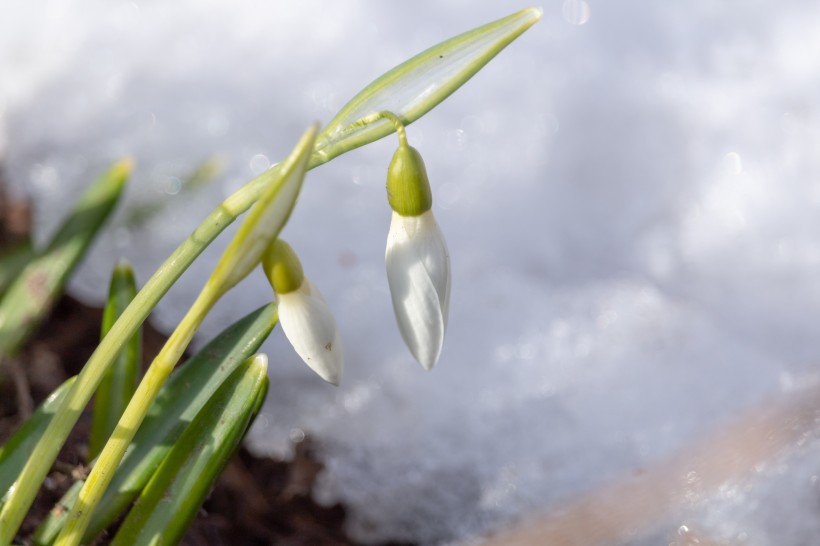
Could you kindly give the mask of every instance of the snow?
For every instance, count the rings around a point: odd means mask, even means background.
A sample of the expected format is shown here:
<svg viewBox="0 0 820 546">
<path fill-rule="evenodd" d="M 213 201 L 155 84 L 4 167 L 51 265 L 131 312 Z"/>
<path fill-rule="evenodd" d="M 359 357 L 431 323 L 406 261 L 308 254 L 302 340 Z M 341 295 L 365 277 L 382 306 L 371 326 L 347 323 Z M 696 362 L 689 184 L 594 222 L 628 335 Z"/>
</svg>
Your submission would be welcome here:
<svg viewBox="0 0 820 546">
<path fill-rule="evenodd" d="M 569 0 L 544 4 L 545 17 L 443 104 L 408 129 L 409 142 L 423 153 L 434 192 L 434 210 L 451 250 L 453 282 L 449 327 L 441 360 L 430 374 L 413 361 L 395 327 L 383 264 L 390 213 L 383 190 L 385 170 L 397 142 L 391 137 L 312 171 L 285 235 L 336 315 L 346 349 L 345 378 L 336 390 L 314 377 L 277 331 L 264 347 L 271 357 L 271 389 L 267 405 L 250 436 L 253 449 L 285 458 L 306 434 L 316 441 L 325 465 L 318 498 L 350 507 L 350 530 L 359 540 L 414 540 L 426 544 L 459 543 L 541 514 L 559 514 L 576 500 L 658 466 L 761 408 L 782 403 L 817 385 L 820 247 L 820 109 L 820 4 L 806 1 L 693 0 L 685 3 Z M 99 302 L 109 269 L 120 255 L 130 257 L 143 281 L 218 201 L 285 154 L 311 120 L 327 121 L 358 89 L 405 58 L 447 37 L 526 6 L 462 1 L 386 3 L 141 2 L 47 1 L 6 6 L 0 21 L 0 152 L 14 190 L 37 200 L 37 238 L 46 238 L 78 190 L 109 162 L 127 153 L 138 165 L 121 212 L 71 284 L 74 293 Z M 808 424 L 750 467 L 724 478 L 720 476 L 649 521 L 637 518 L 631 544 L 682 543 L 691 534 L 730 544 L 807 544 L 817 537 L 820 463 L 816 405 L 807 405 Z M 227 240 L 227 234 L 182 279 L 157 311 L 158 322 L 171 328 L 193 299 Z M 272 296 L 260 274 L 229 293 L 204 325 L 204 338 Z M 214 154 L 222 158 L 225 170 L 205 191 L 176 194 L 181 179 Z M 142 226 L 127 226 L 128 210 L 160 198 L 168 207 Z"/>
</svg>

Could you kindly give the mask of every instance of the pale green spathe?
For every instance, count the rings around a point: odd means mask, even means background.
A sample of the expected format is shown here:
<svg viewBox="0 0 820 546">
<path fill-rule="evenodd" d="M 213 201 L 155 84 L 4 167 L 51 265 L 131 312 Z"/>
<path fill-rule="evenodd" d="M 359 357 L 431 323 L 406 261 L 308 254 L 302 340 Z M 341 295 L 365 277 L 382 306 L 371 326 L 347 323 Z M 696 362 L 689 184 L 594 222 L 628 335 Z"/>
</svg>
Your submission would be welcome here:
<svg viewBox="0 0 820 546">
<path fill-rule="evenodd" d="M 449 39 L 419 54 L 389 71 L 368 85 L 344 106 L 317 138 L 315 156 L 323 162 L 339 154 L 339 149 L 350 150 L 383 137 L 394 131 L 390 120 L 382 119 L 362 124 L 362 120 L 373 113 L 383 111 L 393 112 L 406 126 L 418 119 L 446 98 L 467 81 L 503 49 L 540 19 L 543 11 L 539 8 L 528 8 Z"/>
</svg>

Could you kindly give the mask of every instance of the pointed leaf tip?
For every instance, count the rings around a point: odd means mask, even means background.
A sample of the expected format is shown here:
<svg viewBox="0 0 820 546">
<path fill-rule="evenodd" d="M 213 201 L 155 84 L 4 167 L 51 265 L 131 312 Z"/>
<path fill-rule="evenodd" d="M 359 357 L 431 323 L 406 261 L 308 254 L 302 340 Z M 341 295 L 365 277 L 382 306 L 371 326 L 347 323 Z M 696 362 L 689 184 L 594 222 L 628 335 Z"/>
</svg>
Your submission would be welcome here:
<svg viewBox="0 0 820 546">
<path fill-rule="evenodd" d="M 532 19 L 532 23 L 538 22 L 543 15 L 543 8 L 539 6 L 535 6 L 537 7 L 532 7 L 524 9 L 521 13 L 527 13 Z"/>
<path fill-rule="evenodd" d="M 127 157 L 120 160 L 113 165 L 111 169 L 111 174 L 115 176 L 122 177 L 124 178 L 129 176 L 132 172 L 134 168 L 135 164 L 134 158 Z"/>
<path fill-rule="evenodd" d="M 400 118 L 405 125 L 417 120 L 445 99 L 467 81 L 503 49 L 540 19 L 543 11 L 539 8 L 527 8 L 449 39 L 422 52 L 390 70 L 367 86 L 350 100 L 317 137 L 314 163 L 326 162 L 343 152 L 382 138 L 395 130 L 393 124 L 383 119 L 367 122 L 368 116 L 381 111 L 388 111 Z"/>
<path fill-rule="evenodd" d="M 263 190 L 245 221 L 240 227 L 215 268 L 209 281 L 219 293 L 224 293 L 245 277 L 259 264 L 264 250 L 275 239 L 288 220 L 301 190 L 304 178 L 309 166 L 309 161 L 319 127 L 318 123 L 313 123 L 305 132 L 291 153 L 273 173 L 268 187 Z"/>
</svg>

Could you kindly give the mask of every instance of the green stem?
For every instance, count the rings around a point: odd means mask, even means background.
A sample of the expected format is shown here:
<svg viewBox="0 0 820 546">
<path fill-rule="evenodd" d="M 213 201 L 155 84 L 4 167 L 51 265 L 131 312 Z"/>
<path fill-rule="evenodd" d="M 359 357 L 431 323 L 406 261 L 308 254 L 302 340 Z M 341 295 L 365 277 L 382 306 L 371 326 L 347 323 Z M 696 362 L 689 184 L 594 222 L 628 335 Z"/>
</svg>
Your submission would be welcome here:
<svg viewBox="0 0 820 546">
<path fill-rule="evenodd" d="M 195 230 L 158 269 L 139 292 L 89 358 L 43 436 L 35 447 L 0 512 L 0 546 L 9 546 L 40 486 L 66 439 L 111 363 L 116 357 L 123 343 L 133 335 L 164 295 L 188 267 L 215 238 L 241 214 L 251 207 L 272 178 L 277 176 L 280 166 L 276 165 L 269 170 L 247 183 L 215 208 Z M 329 161 L 348 150 L 342 146 L 335 149 L 333 154 L 320 156 L 314 153 L 311 157 L 308 168 L 312 169 Z"/>
<path fill-rule="evenodd" d="M 358 121 L 351 124 L 351 128 L 361 128 L 383 119 L 390 121 L 393 125 L 399 139 L 401 146 L 408 146 L 406 135 L 405 124 L 400 117 L 389 111 L 380 111 L 365 117 Z"/>
<path fill-rule="evenodd" d="M 76 546 L 81 540 L 90 522 L 94 511 L 113 477 L 118 466 L 161 387 L 177 363 L 210 309 L 227 291 L 258 265 L 263 250 L 270 240 L 275 238 L 288 219 L 303 183 L 310 152 L 313 147 L 318 126 L 314 123 L 305 133 L 287 159 L 281 163 L 275 178 L 260 196 L 257 203 L 229 245 L 194 303 L 152 363 L 106 444 L 85 484 L 62 532 L 57 541 L 57 546 Z M 229 199 L 225 206 L 229 211 L 234 203 Z"/>
<path fill-rule="evenodd" d="M 189 344 L 202 321 L 222 294 L 212 289 L 212 285 L 208 283 L 170 337 L 150 366 L 96 462 L 82 489 L 62 531 L 58 537 L 55 546 L 75 546 L 79 544 L 97 506 L 113 476 L 116 469 L 160 389 Z"/>
<path fill-rule="evenodd" d="M 252 205 L 271 176 L 275 174 L 275 167 L 248 183 L 218 206 L 192 234 L 183 242 L 147 282 L 98 346 L 82 370 L 20 474 L 0 513 L 0 546 L 7 546 L 12 540 L 47 473 L 70 432 L 109 366 L 115 359 L 123 343 L 133 335 L 166 292 L 201 252 L 239 215 Z"/>
</svg>

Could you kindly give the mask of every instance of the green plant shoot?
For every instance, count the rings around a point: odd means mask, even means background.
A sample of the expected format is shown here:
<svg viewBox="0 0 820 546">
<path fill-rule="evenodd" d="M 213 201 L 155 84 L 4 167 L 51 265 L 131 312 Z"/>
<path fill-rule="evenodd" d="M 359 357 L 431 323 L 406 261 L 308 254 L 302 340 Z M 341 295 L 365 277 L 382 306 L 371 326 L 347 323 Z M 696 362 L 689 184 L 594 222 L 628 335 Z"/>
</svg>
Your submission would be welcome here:
<svg viewBox="0 0 820 546">
<path fill-rule="evenodd" d="M 141 330 L 139 330 L 129 339 L 103 378 L 96 392 L 89 440 L 88 457 L 89 462 L 97 457 L 135 391 L 141 363 Z M 102 325 L 102 339 L 108 333 L 116 320 L 135 297 L 137 288 L 132 268 L 127 262 L 122 261 L 114 267 L 110 283 L 108 300 L 104 309 Z"/>
<path fill-rule="evenodd" d="M 397 113 L 405 124 L 411 123 L 433 108 L 469 79 L 502 49 L 539 19 L 541 12 L 534 7 L 448 40 L 412 58 L 379 78 L 354 97 L 318 136 L 307 168 L 312 168 L 325 163 L 346 152 L 390 134 L 393 130 L 390 122 L 365 120 L 370 114 L 386 110 Z M 97 348 L 78 377 L 16 481 L 15 486 L 0 514 L 0 546 L 6 546 L 10 543 L 50 466 L 104 373 L 115 357 L 119 346 L 132 335 L 171 286 L 204 249 L 239 215 L 249 208 L 280 171 L 282 164 L 277 164 L 248 183 L 220 204 L 174 252 L 148 281 Z"/>
</svg>

